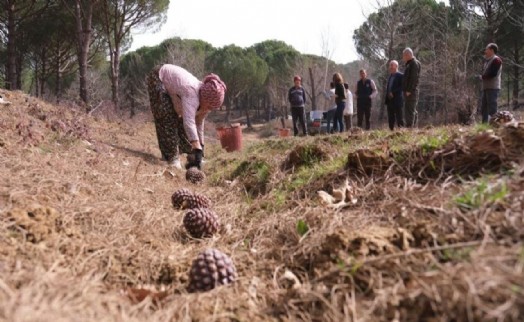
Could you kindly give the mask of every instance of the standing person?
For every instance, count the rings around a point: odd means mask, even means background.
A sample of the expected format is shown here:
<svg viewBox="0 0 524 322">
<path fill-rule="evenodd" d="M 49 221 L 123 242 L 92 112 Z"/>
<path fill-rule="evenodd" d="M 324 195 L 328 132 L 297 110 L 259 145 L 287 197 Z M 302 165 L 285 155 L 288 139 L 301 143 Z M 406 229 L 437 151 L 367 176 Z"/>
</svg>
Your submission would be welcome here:
<svg viewBox="0 0 524 322">
<path fill-rule="evenodd" d="M 377 92 L 376 86 L 373 80 L 367 78 L 367 71 L 364 69 L 360 69 L 360 79 L 357 83 L 355 90 L 355 97 L 357 101 L 357 126 L 362 128 L 363 119 L 365 118 L 366 125 L 364 129 L 369 130 L 370 128 L 370 117 L 371 113 L 372 99 L 376 96 Z"/>
<path fill-rule="evenodd" d="M 324 111 L 324 113 L 327 124 L 327 134 L 333 133 L 332 132 L 331 124 L 334 119 L 334 118 L 336 111 L 337 106 L 335 102 L 335 84 L 332 82 L 330 82 L 330 90 L 328 91 L 323 92 L 324 96 L 329 101 L 327 102 L 328 106 L 325 113 Z"/>
<path fill-rule="evenodd" d="M 301 84 L 301 76 L 294 76 L 294 86 L 289 89 L 288 95 L 288 99 L 291 106 L 292 122 L 293 122 L 294 136 L 296 136 L 300 133 L 297 127 L 297 121 L 299 122 L 302 128 L 303 134 L 305 137 L 307 134 L 307 129 L 305 112 L 306 96 L 305 91 Z"/>
<path fill-rule="evenodd" d="M 389 64 L 389 69 L 390 75 L 387 82 L 387 92 L 386 96 L 385 101 L 387 108 L 389 128 L 394 131 L 395 121 L 399 127 L 404 127 L 403 114 L 403 105 L 402 84 L 403 74 L 398 71 L 399 64 L 396 60 L 392 60 Z"/>
<path fill-rule="evenodd" d="M 344 81 L 342 75 L 339 73 L 335 73 L 333 76 L 333 82 L 335 86 L 335 102 L 337 107 L 335 113 L 333 121 L 334 123 L 334 132 L 344 132 L 343 114 L 346 104 L 346 91 L 344 87 Z"/>
<path fill-rule="evenodd" d="M 496 55 L 498 52 L 498 46 L 493 43 L 489 43 L 485 49 L 484 56 L 485 60 L 482 74 L 480 77 L 482 81 L 482 101 L 481 110 L 483 123 L 487 123 L 490 117 L 497 113 L 497 101 L 501 87 L 501 83 L 502 61 L 500 57 Z"/>
<path fill-rule="evenodd" d="M 352 127 L 353 104 L 353 96 L 350 90 L 349 89 L 349 84 L 344 82 L 344 86 L 346 90 L 346 98 L 347 96 L 346 105 L 343 115 L 344 116 L 344 120 L 346 131 L 350 131 Z"/>
<path fill-rule="evenodd" d="M 176 168 L 182 169 L 179 157 L 180 152 L 193 154 L 191 160 L 186 166 L 200 168 L 204 151 L 204 120 L 209 112 L 222 106 L 226 90 L 226 86 L 216 74 L 208 74 L 202 82 L 184 68 L 171 64 L 165 64 L 154 67 L 147 77 L 149 99 L 151 108 L 154 118 L 158 142 L 163 159 Z"/>
<path fill-rule="evenodd" d="M 421 66 L 420 62 L 415 58 L 411 48 L 406 48 L 403 52 L 403 58 L 402 58 L 406 65 L 402 81 L 402 89 L 404 93 L 405 109 L 405 115 L 406 127 L 410 128 L 416 126 L 418 122 L 418 115 L 417 108 L 419 96 L 419 89 L 418 89 Z"/>
</svg>

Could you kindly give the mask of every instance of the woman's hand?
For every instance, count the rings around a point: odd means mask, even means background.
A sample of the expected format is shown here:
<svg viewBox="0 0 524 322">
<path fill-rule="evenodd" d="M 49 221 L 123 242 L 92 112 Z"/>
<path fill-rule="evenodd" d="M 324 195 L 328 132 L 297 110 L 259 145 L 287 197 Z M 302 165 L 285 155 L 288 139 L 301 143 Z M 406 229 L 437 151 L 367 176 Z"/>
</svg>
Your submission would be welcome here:
<svg viewBox="0 0 524 322">
<path fill-rule="evenodd" d="M 186 169 L 188 169 L 192 167 L 196 167 L 200 170 L 201 168 L 203 153 L 202 149 L 194 149 L 193 148 L 192 153 L 188 158 L 188 162 L 186 165 Z"/>
</svg>

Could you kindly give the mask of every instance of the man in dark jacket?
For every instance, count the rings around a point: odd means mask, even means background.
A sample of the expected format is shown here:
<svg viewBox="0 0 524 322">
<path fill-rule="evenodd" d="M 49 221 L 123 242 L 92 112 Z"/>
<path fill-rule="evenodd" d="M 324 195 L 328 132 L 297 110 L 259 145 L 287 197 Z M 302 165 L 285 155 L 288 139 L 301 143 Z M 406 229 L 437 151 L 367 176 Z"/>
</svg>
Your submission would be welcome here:
<svg viewBox="0 0 524 322">
<path fill-rule="evenodd" d="M 419 96 L 419 91 L 418 87 L 421 68 L 421 64 L 414 56 L 412 49 L 406 48 L 403 52 L 403 60 L 406 65 L 402 82 L 402 89 L 404 93 L 405 107 L 405 115 L 406 127 L 413 127 L 417 125 L 418 117 L 417 107 Z"/>
<path fill-rule="evenodd" d="M 396 60 L 392 60 L 389 64 L 389 69 L 390 75 L 388 79 L 386 90 L 387 91 L 385 101 L 387 108 L 389 126 L 391 130 L 394 130 L 395 120 L 399 128 L 404 126 L 403 113 L 403 106 L 402 85 L 403 73 L 398 72 L 398 68 L 399 64 Z"/>
<path fill-rule="evenodd" d="M 301 85 L 301 76 L 294 76 L 294 86 L 289 89 L 288 95 L 288 99 L 290 103 L 291 107 L 292 121 L 293 122 L 294 134 L 296 137 L 299 133 L 297 126 L 297 120 L 301 126 L 303 131 L 303 135 L 307 135 L 307 129 L 305 113 L 306 94 L 304 89 Z"/>
<path fill-rule="evenodd" d="M 378 94 L 376 86 L 373 80 L 367 78 L 367 71 L 363 69 L 359 71 L 361 79 L 357 83 L 355 90 L 355 97 L 357 101 L 357 126 L 362 128 L 364 117 L 365 119 L 365 129 L 368 130 L 370 129 L 370 120 L 372 103 L 372 99 Z"/>
<path fill-rule="evenodd" d="M 481 110 L 483 123 L 488 123 L 489 117 L 497 113 L 497 101 L 501 87 L 501 83 L 502 61 L 500 57 L 496 55 L 498 51 L 498 45 L 491 43 L 487 45 L 485 52 L 485 61 L 482 75 L 480 77 L 482 81 L 482 101 Z"/>
</svg>

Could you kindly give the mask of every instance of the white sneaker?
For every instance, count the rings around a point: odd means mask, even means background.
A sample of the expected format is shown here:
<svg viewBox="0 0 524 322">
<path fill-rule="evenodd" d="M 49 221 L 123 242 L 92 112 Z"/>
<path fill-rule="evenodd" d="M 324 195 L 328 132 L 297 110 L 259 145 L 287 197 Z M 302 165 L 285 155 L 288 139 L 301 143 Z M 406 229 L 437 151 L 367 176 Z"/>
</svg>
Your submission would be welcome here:
<svg viewBox="0 0 524 322">
<path fill-rule="evenodd" d="M 176 158 L 171 161 L 168 161 L 168 166 L 173 167 L 177 169 L 181 170 L 183 169 L 179 158 Z"/>
</svg>

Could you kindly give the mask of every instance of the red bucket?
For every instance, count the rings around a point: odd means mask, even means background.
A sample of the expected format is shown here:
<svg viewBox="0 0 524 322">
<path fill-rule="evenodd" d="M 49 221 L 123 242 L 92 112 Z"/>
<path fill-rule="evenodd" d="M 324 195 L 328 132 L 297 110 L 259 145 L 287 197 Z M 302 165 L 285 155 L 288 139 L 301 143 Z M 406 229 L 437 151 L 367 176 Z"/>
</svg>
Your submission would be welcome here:
<svg viewBox="0 0 524 322">
<path fill-rule="evenodd" d="M 218 137 L 221 143 L 222 148 L 224 148 L 227 152 L 240 151 L 242 148 L 242 130 L 239 125 L 235 125 L 230 127 L 220 127 L 216 129 L 217 131 Z"/>
<path fill-rule="evenodd" d="M 279 136 L 282 137 L 286 137 L 290 136 L 290 129 L 288 128 L 280 128 L 279 131 Z"/>
</svg>

